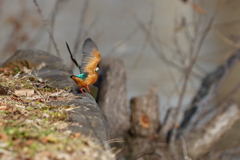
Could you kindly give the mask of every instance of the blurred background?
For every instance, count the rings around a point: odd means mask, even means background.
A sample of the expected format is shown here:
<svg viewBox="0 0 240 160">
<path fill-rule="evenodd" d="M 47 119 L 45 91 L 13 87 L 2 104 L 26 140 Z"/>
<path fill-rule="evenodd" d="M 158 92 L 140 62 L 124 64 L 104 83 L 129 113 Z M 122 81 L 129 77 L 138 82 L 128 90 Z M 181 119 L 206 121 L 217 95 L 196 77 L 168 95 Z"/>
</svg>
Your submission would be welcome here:
<svg viewBox="0 0 240 160">
<path fill-rule="evenodd" d="M 48 27 L 54 37 L 59 53 L 63 59 L 66 66 L 77 74 L 78 69 L 74 67 L 70 59 L 65 42 L 69 44 L 78 61 L 81 59 L 81 54 L 82 44 L 86 37 L 90 37 L 95 41 L 102 56 L 111 56 L 118 57 L 122 59 L 126 68 L 127 74 L 127 99 L 150 92 L 155 92 L 159 95 L 160 105 L 160 113 L 164 115 L 168 107 L 176 107 L 179 101 L 179 96 L 181 92 L 188 66 L 194 60 L 194 65 L 192 69 L 184 91 L 182 109 L 186 108 L 199 87 L 201 79 L 208 73 L 214 70 L 214 68 L 223 63 L 240 45 L 239 41 L 240 35 L 239 31 L 240 13 L 239 7 L 240 1 L 236 0 L 194 0 L 190 1 L 172 0 L 103 0 L 99 1 L 93 0 L 39 0 L 38 2 L 42 16 L 38 12 L 33 0 L 22 0 L 14 1 L 0 0 L 0 24 L 1 28 L 0 33 L 0 63 L 2 63 L 14 53 L 18 49 L 28 49 L 32 48 L 44 50 L 56 55 L 57 51 L 49 37 L 48 30 L 46 27 L 44 17 L 46 18 Z"/>
</svg>

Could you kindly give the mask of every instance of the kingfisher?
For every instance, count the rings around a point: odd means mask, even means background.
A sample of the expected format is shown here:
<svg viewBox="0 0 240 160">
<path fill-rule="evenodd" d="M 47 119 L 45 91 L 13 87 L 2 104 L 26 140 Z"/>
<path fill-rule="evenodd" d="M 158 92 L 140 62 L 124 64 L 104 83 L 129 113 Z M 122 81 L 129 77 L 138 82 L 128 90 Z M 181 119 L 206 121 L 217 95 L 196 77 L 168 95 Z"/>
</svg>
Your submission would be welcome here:
<svg viewBox="0 0 240 160">
<path fill-rule="evenodd" d="M 83 54 L 81 64 L 80 66 L 77 61 L 74 59 L 70 49 L 67 43 L 66 41 L 66 43 L 71 59 L 74 63 L 79 69 L 80 70 L 80 74 L 78 75 L 72 75 L 70 76 L 76 83 L 80 89 L 80 90 L 85 96 L 85 94 L 83 90 L 85 87 L 89 93 L 90 91 L 89 86 L 93 84 L 97 81 L 98 77 L 97 71 L 99 70 L 98 65 L 101 59 L 100 54 L 96 45 L 90 38 L 88 38 L 84 41 L 82 50 Z"/>
</svg>

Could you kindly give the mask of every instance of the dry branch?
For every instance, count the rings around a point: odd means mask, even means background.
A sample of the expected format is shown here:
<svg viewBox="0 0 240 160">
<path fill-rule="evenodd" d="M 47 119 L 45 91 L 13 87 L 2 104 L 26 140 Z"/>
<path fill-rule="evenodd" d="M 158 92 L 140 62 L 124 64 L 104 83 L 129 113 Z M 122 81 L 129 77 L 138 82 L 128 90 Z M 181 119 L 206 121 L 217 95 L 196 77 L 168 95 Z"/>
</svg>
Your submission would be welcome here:
<svg viewBox="0 0 240 160">
<path fill-rule="evenodd" d="M 169 135 L 168 135 L 170 130 L 173 128 L 175 121 L 174 122 L 175 118 L 174 116 L 176 113 L 176 109 L 174 108 L 170 108 L 169 110 L 168 108 L 167 114 L 166 114 L 164 122 L 158 135 L 159 135 L 159 136 L 161 140 L 161 141 L 166 142 Z"/>
</svg>

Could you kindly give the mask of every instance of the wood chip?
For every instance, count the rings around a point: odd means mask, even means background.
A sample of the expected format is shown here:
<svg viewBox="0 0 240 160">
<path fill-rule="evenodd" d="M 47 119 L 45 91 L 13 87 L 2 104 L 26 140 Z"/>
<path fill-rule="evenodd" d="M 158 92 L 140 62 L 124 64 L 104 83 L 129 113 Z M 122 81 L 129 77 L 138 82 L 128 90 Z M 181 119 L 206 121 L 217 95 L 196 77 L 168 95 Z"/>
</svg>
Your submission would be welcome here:
<svg viewBox="0 0 240 160">
<path fill-rule="evenodd" d="M 24 89 L 22 90 L 15 90 L 14 94 L 18 96 L 30 96 L 34 95 L 34 89 Z"/>
<path fill-rule="evenodd" d="M 0 106 L 0 110 L 6 110 L 7 108 L 7 106 Z"/>
<path fill-rule="evenodd" d="M 140 116 L 139 121 L 139 122 L 142 127 L 147 129 L 148 128 L 149 128 L 150 121 L 148 116 L 145 114 L 144 114 Z"/>
</svg>

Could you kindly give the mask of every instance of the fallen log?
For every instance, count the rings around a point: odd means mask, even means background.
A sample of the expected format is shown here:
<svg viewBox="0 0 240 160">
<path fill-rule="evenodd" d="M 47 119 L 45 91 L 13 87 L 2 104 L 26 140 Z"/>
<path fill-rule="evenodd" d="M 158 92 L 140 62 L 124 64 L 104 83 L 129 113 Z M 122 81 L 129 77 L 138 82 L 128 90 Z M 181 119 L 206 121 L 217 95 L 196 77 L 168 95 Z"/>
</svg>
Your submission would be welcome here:
<svg viewBox="0 0 240 160">
<path fill-rule="evenodd" d="M 208 74 L 204 77 L 197 93 L 194 97 L 189 108 L 185 111 L 183 119 L 178 130 L 178 135 L 183 135 L 181 134 L 187 135 L 190 129 L 194 124 L 199 117 L 198 111 L 203 107 L 202 103 L 203 103 L 213 96 L 215 93 L 214 87 L 218 86 L 222 81 L 221 81 L 229 72 L 239 61 L 240 57 L 240 50 L 238 49 L 235 53 L 228 58 L 224 63 Z"/>
<path fill-rule="evenodd" d="M 198 129 L 189 133 L 186 140 L 187 144 L 187 149 L 189 154 L 191 158 L 195 159 L 208 152 L 215 143 L 220 139 L 222 135 L 226 133 L 232 126 L 240 117 L 240 111 L 239 107 L 235 104 L 231 104 L 227 103 L 222 106 L 219 110 L 208 122 L 204 124 Z"/>
<path fill-rule="evenodd" d="M 18 50 L 8 59 L 4 62 L 2 66 L 8 68 L 14 69 L 17 68 L 24 73 L 24 70 L 28 69 L 31 70 L 33 75 L 35 74 L 36 77 L 40 79 L 40 78 L 48 83 L 48 85 L 59 88 L 63 88 L 70 87 L 75 93 L 76 85 L 71 78 L 68 78 L 73 74 L 72 73 L 66 66 L 61 58 L 52 55 L 44 51 L 40 50 L 28 49 L 30 50 Z"/>
<path fill-rule="evenodd" d="M 50 102 L 49 105 L 62 106 L 68 106 L 73 105 L 76 107 L 68 112 L 68 116 L 69 124 L 68 128 L 73 132 L 81 132 L 84 136 L 89 136 L 89 135 L 97 140 L 104 141 L 104 143 L 108 140 L 109 136 L 109 129 L 108 122 L 106 118 L 93 98 L 88 94 L 84 95 L 76 92 L 77 88 L 78 88 L 76 84 L 70 77 L 72 73 L 64 64 L 62 59 L 59 58 L 41 50 L 17 50 L 3 65 L 3 67 L 12 68 L 18 67 L 22 72 L 26 68 L 37 72 L 35 76 L 33 72 L 32 75 L 42 79 L 43 81 L 47 81 L 47 85 L 59 88 L 63 88 L 70 87 L 75 94 L 80 98 L 73 101 L 60 101 Z M 72 125 L 73 123 L 78 125 Z"/>
</svg>

